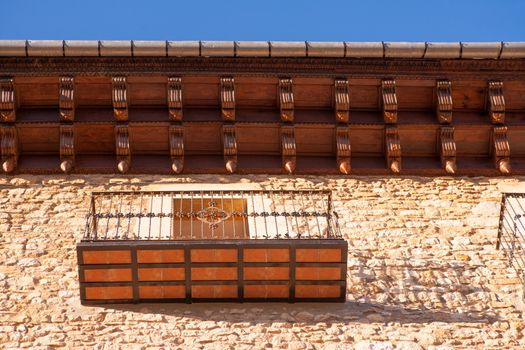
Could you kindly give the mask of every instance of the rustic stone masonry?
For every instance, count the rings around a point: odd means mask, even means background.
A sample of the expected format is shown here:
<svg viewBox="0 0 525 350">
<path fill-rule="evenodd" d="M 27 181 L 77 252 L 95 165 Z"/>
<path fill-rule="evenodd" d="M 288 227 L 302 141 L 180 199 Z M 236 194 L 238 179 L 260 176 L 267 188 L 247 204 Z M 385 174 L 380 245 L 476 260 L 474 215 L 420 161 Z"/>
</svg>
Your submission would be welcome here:
<svg viewBox="0 0 525 350">
<path fill-rule="evenodd" d="M 448 349 L 474 347 L 480 349 L 525 348 L 525 325 L 520 281 L 501 252 L 495 249 L 502 190 L 525 179 L 519 178 L 322 177 L 252 176 L 126 176 L 70 176 L 21 176 L 0 178 L 0 349 L 26 348 L 37 349 L 82 347 L 100 349 L 122 347 L 134 349 L 190 348 L 237 349 L 281 348 L 286 349 Z M 90 190 L 179 189 L 181 185 L 197 188 L 304 189 L 332 189 L 343 233 L 349 244 L 348 290 L 346 304 L 251 304 L 152 304 L 88 307 L 80 306 L 75 245 L 82 235 Z"/>
</svg>

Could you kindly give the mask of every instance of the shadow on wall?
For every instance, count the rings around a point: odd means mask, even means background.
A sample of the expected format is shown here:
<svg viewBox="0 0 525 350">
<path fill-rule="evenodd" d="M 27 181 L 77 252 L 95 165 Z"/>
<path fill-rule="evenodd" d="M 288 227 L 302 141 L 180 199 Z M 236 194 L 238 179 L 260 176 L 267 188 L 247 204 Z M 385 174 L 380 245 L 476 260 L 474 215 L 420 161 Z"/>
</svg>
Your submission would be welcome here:
<svg viewBox="0 0 525 350">
<path fill-rule="evenodd" d="M 438 322 L 451 323 L 492 323 L 501 319 L 495 314 L 490 315 L 479 312 L 472 312 L 454 313 L 443 310 L 414 309 L 370 303 L 347 302 L 343 304 L 331 303 L 299 303 L 295 304 L 277 303 L 244 303 L 240 304 L 224 303 L 167 304 L 109 304 L 100 307 L 109 310 L 131 312 L 154 316 L 161 315 L 179 317 L 192 318 L 198 321 L 210 321 L 247 322 L 253 324 L 300 322 L 311 324 L 322 322 L 328 325 L 342 323 L 388 323 L 411 324 Z"/>
<path fill-rule="evenodd" d="M 436 260 L 418 261 L 425 266 L 413 267 L 414 261 L 410 259 L 398 259 L 395 266 L 389 266 L 385 263 L 368 271 L 361 267 L 350 267 L 348 271 L 348 294 L 346 303 L 235 303 L 154 304 L 112 304 L 100 306 L 104 309 L 137 313 L 155 317 L 160 315 L 191 318 L 201 321 L 249 322 L 251 324 L 259 324 L 279 322 L 300 322 L 311 324 L 322 322 L 327 324 L 354 323 L 376 323 L 421 324 L 434 322 L 453 323 L 492 323 L 504 319 L 493 309 L 492 302 L 499 302 L 497 295 L 486 288 L 488 280 L 473 267 L 452 261 Z"/>
</svg>

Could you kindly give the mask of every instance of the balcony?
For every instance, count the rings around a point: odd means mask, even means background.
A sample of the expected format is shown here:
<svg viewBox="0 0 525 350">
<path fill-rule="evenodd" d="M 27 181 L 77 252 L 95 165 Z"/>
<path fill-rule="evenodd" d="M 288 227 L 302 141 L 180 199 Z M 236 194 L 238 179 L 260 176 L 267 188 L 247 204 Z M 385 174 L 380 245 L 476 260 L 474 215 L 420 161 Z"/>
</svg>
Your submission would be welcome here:
<svg viewBox="0 0 525 350">
<path fill-rule="evenodd" d="M 519 279 L 525 286 L 525 193 L 503 193 L 497 244 L 497 248 L 502 250 L 509 260 L 509 265 L 514 268 Z"/>
<path fill-rule="evenodd" d="M 84 237 L 77 245 L 81 300 L 83 304 L 154 302 L 267 301 L 297 302 L 302 301 L 344 302 L 346 293 L 347 243 L 341 236 L 337 214 L 334 210 L 330 191 L 191 191 L 149 192 L 129 191 L 92 193 Z"/>
</svg>

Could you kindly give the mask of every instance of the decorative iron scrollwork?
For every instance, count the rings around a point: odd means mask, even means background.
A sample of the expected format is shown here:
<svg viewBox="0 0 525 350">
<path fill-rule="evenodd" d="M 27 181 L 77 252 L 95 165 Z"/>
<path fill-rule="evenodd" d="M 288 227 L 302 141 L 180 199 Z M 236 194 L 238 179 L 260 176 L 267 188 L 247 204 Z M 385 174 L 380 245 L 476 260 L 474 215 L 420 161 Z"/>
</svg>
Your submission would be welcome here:
<svg viewBox="0 0 525 350">
<path fill-rule="evenodd" d="M 398 105 L 396 93 L 396 87 L 395 80 L 383 80 L 381 84 L 382 102 L 384 122 L 390 124 L 397 123 L 397 113 Z"/>
<path fill-rule="evenodd" d="M 441 126 L 439 133 L 438 144 L 440 148 L 440 155 L 441 163 L 446 172 L 450 174 L 455 174 L 457 170 L 456 159 L 456 144 L 454 138 L 454 127 L 450 126 Z"/>
<path fill-rule="evenodd" d="M 172 161 L 172 170 L 177 174 L 183 172 L 184 162 L 184 139 L 183 135 L 184 131 L 182 125 L 171 125 L 169 128 L 169 137 L 170 153 Z"/>
<path fill-rule="evenodd" d="M 222 118 L 227 121 L 235 121 L 235 96 L 234 77 L 223 77 L 220 79 L 221 91 L 221 108 Z"/>
<path fill-rule="evenodd" d="M 182 92 L 182 77 L 168 77 L 168 89 L 167 93 L 168 101 L 168 105 L 170 117 L 173 121 L 182 121 L 183 117 Z"/>
<path fill-rule="evenodd" d="M 336 129 L 337 154 L 337 159 L 339 171 L 344 174 L 349 174 L 351 170 L 351 152 L 350 139 L 348 127 L 338 126 Z"/>
<path fill-rule="evenodd" d="M 228 212 L 221 208 L 217 207 L 215 202 L 213 200 L 208 203 L 208 207 L 201 210 L 196 213 L 196 218 L 201 221 L 209 225 L 211 229 L 217 229 L 219 224 L 224 221 L 228 220 L 232 215 L 232 213 Z"/>
<path fill-rule="evenodd" d="M 495 167 L 503 174 L 508 174 L 511 172 L 510 157 L 510 147 L 507 136 L 507 126 L 498 126 L 493 128 L 492 143 L 492 151 Z"/>
<path fill-rule="evenodd" d="M 129 169 L 131 164 L 131 157 L 129 135 L 129 130 L 127 125 L 116 125 L 115 128 L 116 143 L 117 165 L 118 170 L 122 173 L 126 173 Z"/>
<path fill-rule="evenodd" d="M 505 101 L 503 93 L 503 82 L 499 81 L 490 81 L 488 87 L 488 110 L 492 123 L 497 124 L 501 124 L 505 122 Z"/>
<path fill-rule="evenodd" d="M 388 167 L 393 173 L 399 173 L 401 170 L 401 146 L 397 127 L 393 126 L 386 126 L 385 133 L 386 155 Z"/>
<path fill-rule="evenodd" d="M 349 95 L 348 80 L 346 79 L 336 79 L 334 83 L 335 97 L 335 107 L 336 121 L 342 123 L 348 123 L 349 119 L 350 101 Z"/>
<path fill-rule="evenodd" d="M 65 173 L 69 173 L 73 169 L 75 160 L 74 139 L 74 129 L 73 125 L 61 125 L 60 128 L 60 166 L 61 170 Z"/>
<path fill-rule="evenodd" d="M 0 145 L 2 161 L 2 168 L 4 172 L 9 173 L 13 172 L 16 169 L 18 160 L 18 142 L 17 131 L 15 126 L 10 125 L 8 126 L 3 126 L 0 131 L 1 140 Z"/>
<path fill-rule="evenodd" d="M 279 94 L 280 110 L 281 120 L 287 122 L 294 122 L 294 104 L 293 87 L 293 83 L 292 79 L 285 78 L 279 80 Z"/>
<path fill-rule="evenodd" d="M 74 120 L 75 112 L 74 87 L 74 77 L 60 77 L 59 94 L 59 105 L 61 120 L 64 121 L 71 122 Z"/>
<path fill-rule="evenodd" d="M 235 125 L 223 125 L 223 150 L 225 166 L 229 173 L 234 173 L 237 167 L 237 146 L 235 134 Z"/>
<path fill-rule="evenodd" d="M 452 122 L 453 104 L 451 86 L 451 82 L 447 80 L 441 80 L 436 83 L 437 106 L 436 107 L 437 118 L 440 124 L 449 124 Z"/>
<path fill-rule="evenodd" d="M 283 167 L 287 173 L 291 174 L 295 171 L 296 165 L 296 147 L 294 131 L 294 126 L 281 126 L 281 139 L 282 159 Z"/>
<path fill-rule="evenodd" d="M 0 121 L 7 122 L 14 122 L 16 118 L 16 106 L 15 99 L 14 80 L 11 78 L 0 78 Z"/>
<path fill-rule="evenodd" d="M 127 88 L 127 81 L 126 77 L 121 76 L 117 77 L 112 77 L 112 96 L 114 115 L 117 121 L 128 121 L 128 111 Z"/>
</svg>

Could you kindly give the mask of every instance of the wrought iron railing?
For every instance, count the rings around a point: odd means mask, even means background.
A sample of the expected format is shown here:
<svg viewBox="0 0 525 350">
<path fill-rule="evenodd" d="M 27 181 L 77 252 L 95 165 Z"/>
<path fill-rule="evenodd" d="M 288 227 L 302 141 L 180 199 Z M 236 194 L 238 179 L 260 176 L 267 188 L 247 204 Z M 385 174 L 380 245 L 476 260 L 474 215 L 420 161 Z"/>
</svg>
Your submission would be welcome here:
<svg viewBox="0 0 525 350">
<path fill-rule="evenodd" d="M 93 192 L 91 196 L 90 210 L 87 216 L 84 241 L 124 240 L 183 240 L 222 239 L 330 239 L 341 238 L 341 234 L 337 214 L 333 209 L 330 191 L 309 190 L 281 191 L 241 191 L 220 190 L 216 191 L 127 191 Z"/>
<path fill-rule="evenodd" d="M 516 271 L 519 278 L 525 285 L 525 193 L 503 193 L 497 244 L 497 248 L 502 250 L 509 259 L 509 263 Z"/>
</svg>

